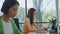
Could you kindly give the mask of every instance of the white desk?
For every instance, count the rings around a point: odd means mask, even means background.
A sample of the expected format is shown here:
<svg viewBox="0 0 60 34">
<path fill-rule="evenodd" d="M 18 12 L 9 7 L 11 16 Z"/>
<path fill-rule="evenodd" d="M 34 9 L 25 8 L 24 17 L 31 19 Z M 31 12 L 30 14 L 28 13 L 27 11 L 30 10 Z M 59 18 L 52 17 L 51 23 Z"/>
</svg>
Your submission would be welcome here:
<svg viewBox="0 0 60 34">
<path fill-rule="evenodd" d="M 55 34 L 57 33 L 53 32 L 41 31 L 40 32 L 38 31 L 36 32 L 31 32 L 28 34 Z"/>
</svg>

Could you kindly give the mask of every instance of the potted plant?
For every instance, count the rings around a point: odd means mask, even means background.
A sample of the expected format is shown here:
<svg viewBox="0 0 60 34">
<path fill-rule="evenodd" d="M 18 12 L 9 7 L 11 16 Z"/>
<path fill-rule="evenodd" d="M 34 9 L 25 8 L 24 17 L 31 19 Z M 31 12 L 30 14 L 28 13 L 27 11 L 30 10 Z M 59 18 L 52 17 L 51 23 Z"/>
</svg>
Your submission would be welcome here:
<svg viewBox="0 0 60 34">
<path fill-rule="evenodd" d="M 49 21 L 52 25 L 52 30 L 53 30 L 57 31 L 56 23 L 56 19 L 51 18 L 53 19 L 49 20 Z"/>
</svg>

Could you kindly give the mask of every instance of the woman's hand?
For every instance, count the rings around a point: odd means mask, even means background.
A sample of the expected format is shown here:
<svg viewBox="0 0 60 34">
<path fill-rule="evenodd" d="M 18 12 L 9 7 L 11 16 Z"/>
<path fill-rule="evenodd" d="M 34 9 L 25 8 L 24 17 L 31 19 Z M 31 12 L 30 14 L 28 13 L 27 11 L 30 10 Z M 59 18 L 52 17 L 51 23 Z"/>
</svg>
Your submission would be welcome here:
<svg viewBox="0 0 60 34">
<path fill-rule="evenodd" d="M 47 30 L 48 28 L 43 27 L 44 30 Z"/>
<path fill-rule="evenodd" d="M 48 29 L 44 27 L 40 27 L 40 28 L 37 29 L 39 30 L 46 30 Z"/>
</svg>

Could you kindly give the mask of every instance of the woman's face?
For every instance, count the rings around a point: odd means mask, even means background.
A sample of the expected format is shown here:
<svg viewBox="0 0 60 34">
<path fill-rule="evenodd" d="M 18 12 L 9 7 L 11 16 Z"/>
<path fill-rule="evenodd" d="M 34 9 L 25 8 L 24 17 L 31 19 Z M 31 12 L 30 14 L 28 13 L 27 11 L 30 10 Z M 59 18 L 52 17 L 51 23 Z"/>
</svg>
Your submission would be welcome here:
<svg viewBox="0 0 60 34">
<path fill-rule="evenodd" d="M 16 14 L 18 9 L 18 4 L 13 5 L 10 9 L 9 7 L 9 10 L 8 14 L 11 18 L 15 17 Z"/>
</svg>

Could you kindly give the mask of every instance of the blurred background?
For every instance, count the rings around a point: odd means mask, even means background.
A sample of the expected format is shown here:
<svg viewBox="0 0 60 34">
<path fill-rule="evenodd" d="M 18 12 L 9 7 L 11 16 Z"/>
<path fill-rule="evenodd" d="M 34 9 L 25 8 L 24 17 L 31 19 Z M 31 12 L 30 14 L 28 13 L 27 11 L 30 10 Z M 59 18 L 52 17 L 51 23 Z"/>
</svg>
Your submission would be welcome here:
<svg viewBox="0 0 60 34">
<path fill-rule="evenodd" d="M 54 25 L 58 25 L 57 28 L 58 30 L 57 30 L 59 34 L 59 30 L 60 17 L 60 0 L 16 0 L 20 3 L 19 8 L 17 14 L 14 18 L 17 18 L 19 22 L 18 25 L 19 23 L 19 28 L 23 33 L 24 24 L 28 11 L 28 9 L 33 8 L 37 9 L 36 10 L 36 15 L 34 21 L 38 26 L 49 27 L 48 25 L 50 25 L 50 21 L 48 20 L 55 19 L 56 19 L 56 24 Z M 4 14 L 1 12 L 1 8 L 4 1 L 5 0 L 0 0 L 0 16 Z M 40 23 L 40 24 L 39 25 L 39 23 Z"/>
</svg>

